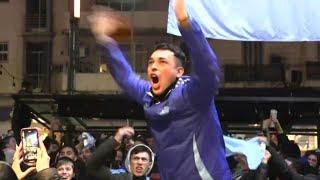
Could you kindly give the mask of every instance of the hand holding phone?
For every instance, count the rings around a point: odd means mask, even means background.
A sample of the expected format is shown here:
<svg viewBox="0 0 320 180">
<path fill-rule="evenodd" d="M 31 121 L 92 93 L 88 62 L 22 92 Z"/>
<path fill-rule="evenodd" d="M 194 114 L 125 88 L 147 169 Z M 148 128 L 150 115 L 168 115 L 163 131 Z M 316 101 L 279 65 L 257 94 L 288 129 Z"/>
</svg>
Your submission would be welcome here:
<svg viewBox="0 0 320 180">
<path fill-rule="evenodd" d="M 20 166 L 20 165 L 23 160 L 22 148 L 22 144 L 21 142 L 19 146 L 16 146 L 16 150 L 14 154 L 12 166 L 12 168 L 17 176 L 18 179 L 23 179 L 29 174 L 37 168 L 35 167 L 29 167 L 27 170 L 23 171 L 22 170 Z"/>
<path fill-rule="evenodd" d="M 277 119 L 277 112 L 278 114 L 277 110 L 273 109 L 271 109 L 270 112 L 270 116 L 273 121 Z"/>
<path fill-rule="evenodd" d="M 23 152 L 23 162 L 28 165 L 31 166 L 35 165 L 35 164 L 37 160 L 37 150 L 39 147 L 39 133 L 37 129 L 35 128 L 23 128 L 21 131 L 22 146 Z"/>
<path fill-rule="evenodd" d="M 39 146 L 39 147 L 37 151 L 37 157 L 36 168 L 37 172 L 39 172 L 45 169 L 48 169 L 50 166 L 50 158 L 48 154 L 45 146 L 41 138 L 40 137 Z"/>
<path fill-rule="evenodd" d="M 270 116 L 271 122 L 269 127 L 270 127 L 274 128 L 275 126 L 275 122 L 276 124 L 278 120 L 277 119 L 277 115 L 278 111 L 275 109 L 271 109 L 270 112 Z"/>
</svg>

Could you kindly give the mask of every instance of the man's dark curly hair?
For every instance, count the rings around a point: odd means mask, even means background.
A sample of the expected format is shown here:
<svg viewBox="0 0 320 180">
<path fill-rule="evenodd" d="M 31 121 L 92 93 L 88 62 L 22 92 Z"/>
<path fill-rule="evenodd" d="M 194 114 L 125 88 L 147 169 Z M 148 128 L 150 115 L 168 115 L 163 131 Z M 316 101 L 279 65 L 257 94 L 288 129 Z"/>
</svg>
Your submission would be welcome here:
<svg viewBox="0 0 320 180">
<path fill-rule="evenodd" d="M 157 50 L 168 50 L 173 52 L 175 57 L 178 59 L 182 67 L 185 67 L 186 63 L 186 56 L 185 54 L 180 47 L 176 46 L 172 44 L 166 43 L 160 43 L 156 45 L 153 52 Z"/>
</svg>

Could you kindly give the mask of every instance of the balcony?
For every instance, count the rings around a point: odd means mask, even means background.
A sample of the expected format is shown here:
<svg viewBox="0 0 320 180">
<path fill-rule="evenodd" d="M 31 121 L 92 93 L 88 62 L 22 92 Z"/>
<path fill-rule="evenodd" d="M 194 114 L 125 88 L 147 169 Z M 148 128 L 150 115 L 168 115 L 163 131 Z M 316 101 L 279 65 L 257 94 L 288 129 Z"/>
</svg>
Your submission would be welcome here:
<svg viewBox="0 0 320 180">
<path fill-rule="evenodd" d="M 75 78 L 75 90 L 81 92 L 91 92 L 100 93 L 104 92 L 113 93 L 118 93 L 121 91 L 120 90 L 110 73 L 76 73 Z M 54 73 L 52 76 L 52 92 L 63 92 L 67 91 L 67 81 L 68 77 L 66 72 L 60 72 L 58 73 Z M 144 77 L 144 73 L 140 75 Z"/>
<path fill-rule="evenodd" d="M 121 12 L 121 15 L 127 18 L 132 23 L 135 28 L 140 29 L 147 28 L 160 29 L 164 29 L 164 33 L 167 23 L 167 12 L 165 11 L 134 11 L 133 13 L 124 11 L 126 12 Z M 80 28 L 88 29 L 90 28 L 89 24 L 87 20 L 87 16 L 90 15 L 90 12 L 81 12 L 80 24 Z M 64 29 L 68 29 L 69 27 L 69 20 L 66 18 L 64 21 Z"/>
<path fill-rule="evenodd" d="M 223 66 L 224 70 L 224 82 L 223 87 L 239 87 L 248 88 L 259 87 L 263 88 L 264 87 L 320 87 L 320 62 L 313 61 L 311 62 L 307 62 L 303 64 L 294 65 L 284 64 L 272 64 L 256 66 L 250 66 L 234 64 L 227 64 Z"/>
<path fill-rule="evenodd" d="M 31 15 L 26 15 L 25 20 L 25 31 L 28 32 L 47 32 L 48 30 L 48 26 L 46 14 L 32 14 L 34 15 L 29 14 Z"/>
<path fill-rule="evenodd" d="M 168 3 L 167 1 L 159 0 L 151 0 L 153 1 L 147 0 L 96 0 L 96 4 L 99 5 L 103 5 L 111 8 L 114 9 L 122 11 L 128 11 L 132 10 L 139 11 L 167 11 L 168 9 Z"/>
<path fill-rule="evenodd" d="M 285 74 L 284 67 L 285 66 L 276 64 L 274 65 L 266 65 L 256 66 L 236 65 L 225 65 L 224 68 L 224 72 L 225 82 L 244 82 L 242 81 L 249 82 L 263 81 L 266 82 L 274 82 L 283 81 Z"/>
</svg>

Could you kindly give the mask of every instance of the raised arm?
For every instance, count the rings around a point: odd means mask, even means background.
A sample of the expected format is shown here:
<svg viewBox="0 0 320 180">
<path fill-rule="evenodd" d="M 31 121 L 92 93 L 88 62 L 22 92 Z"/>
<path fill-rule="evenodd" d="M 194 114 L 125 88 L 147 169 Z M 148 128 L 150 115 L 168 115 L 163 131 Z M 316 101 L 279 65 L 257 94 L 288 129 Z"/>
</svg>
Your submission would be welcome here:
<svg viewBox="0 0 320 180">
<path fill-rule="evenodd" d="M 87 170 L 90 176 L 92 176 L 98 179 L 110 179 L 111 173 L 110 169 L 105 166 L 106 159 L 107 160 L 112 159 L 114 151 L 114 149 L 113 148 L 116 143 L 116 141 L 112 138 L 108 138 L 110 139 L 105 140 L 95 151 L 87 163 Z"/>
<path fill-rule="evenodd" d="M 142 104 L 142 97 L 147 89 L 150 88 L 150 85 L 136 74 L 134 72 L 131 67 L 128 63 L 123 54 L 119 48 L 117 42 L 110 36 L 120 29 L 128 28 L 128 26 L 124 19 L 118 14 L 114 11 L 101 7 L 97 7 L 93 9 L 92 13 L 88 18 L 92 32 L 97 42 L 100 46 L 102 51 L 106 56 L 107 61 L 107 65 L 112 75 L 117 83 L 124 92 L 138 102 Z"/>
<path fill-rule="evenodd" d="M 107 57 L 107 65 L 109 69 L 111 74 L 121 89 L 128 95 L 133 99 L 141 104 L 142 104 L 142 98 L 145 93 L 150 87 L 149 83 L 136 74 L 128 63 L 123 54 L 118 47 L 119 46 L 115 43 L 108 42 L 103 45 L 101 45 L 102 51 Z"/>
<path fill-rule="evenodd" d="M 101 144 L 95 151 L 87 163 L 87 169 L 90 175 L 95 177 L 98 179 L 106 180 L 111 178 L 111 172 L 109 168 L 108 168 L 104 165 L 105 161 L 114 158 L 114 151 L 119 148 L 122 142 L 124 136 L 129 138 L 133 136 L 134 132 L 133 128 L 129 127 L 125 127 L 118 129 L 118 130 L 115 136 L 108 139 Z"/>
<path fill-rule="evenodd" d="M 214 96 L 217 92 L 218 87 L 220 79 L 220 68 L 218 60 L 216 56 L 202 32 L 200 26 L 190 17 L 188 17 L 187 12 L 185 8 L 184 0 L 176 0 L 174 9 L 177 19 L 182 37 L 188 48 L 191 60 L 192 65 L 191 84 L 187 88 L 187 95 L 191 102 L 199 107 L 203 105 L 207 105 L 211 103 Z"/>
</svg>

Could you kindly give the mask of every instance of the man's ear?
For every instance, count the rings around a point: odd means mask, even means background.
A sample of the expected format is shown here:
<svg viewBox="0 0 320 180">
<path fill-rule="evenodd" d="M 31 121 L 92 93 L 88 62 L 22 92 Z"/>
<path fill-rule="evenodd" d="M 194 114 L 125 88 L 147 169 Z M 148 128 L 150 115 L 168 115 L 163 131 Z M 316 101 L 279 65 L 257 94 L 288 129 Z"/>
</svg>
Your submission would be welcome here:
<svg viewBox="0 0 320 180">
<path fill-rule="evenodd" d="M 177 78 L 180 78 L 184 73 L 184 68 L 180 66 L 181 67 L 177 67 Z"/>
</svg>

